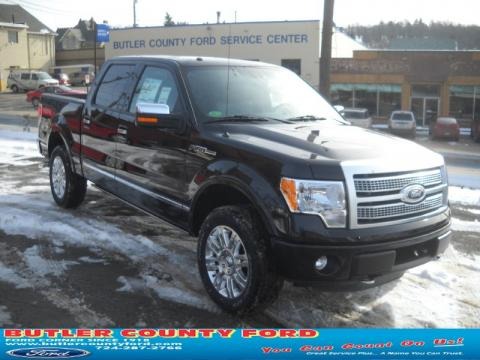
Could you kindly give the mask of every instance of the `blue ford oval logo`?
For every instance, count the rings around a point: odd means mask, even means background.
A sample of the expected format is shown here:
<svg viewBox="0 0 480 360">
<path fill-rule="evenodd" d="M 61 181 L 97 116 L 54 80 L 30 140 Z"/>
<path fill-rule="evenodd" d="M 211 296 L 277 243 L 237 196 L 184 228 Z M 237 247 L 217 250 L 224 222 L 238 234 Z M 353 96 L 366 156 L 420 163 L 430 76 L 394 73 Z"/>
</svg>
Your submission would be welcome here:
<svg viewBox="0 0 480 360">
<path fill-rule="evenodd" d="M 90 352 L 83 350 L 78 349 L 60 348 L 29 348 L 25 349 L 19 349 L 7 351 L 7 354 L 14 357 L 25 358 L 57 359 L 76 358 L 86 356 L 90 354 Z"/>
<path fill-rule="evenodd" d="M 418 203 L 424 200 L 426 193 L 425 189 L 422 185 L 418 184 L 412 184 L 414 185 L 409 185 L 403 188 L 400 192 L 401 196 L 401 200 L 405 203 L 412 204 Z"/>
</svg>

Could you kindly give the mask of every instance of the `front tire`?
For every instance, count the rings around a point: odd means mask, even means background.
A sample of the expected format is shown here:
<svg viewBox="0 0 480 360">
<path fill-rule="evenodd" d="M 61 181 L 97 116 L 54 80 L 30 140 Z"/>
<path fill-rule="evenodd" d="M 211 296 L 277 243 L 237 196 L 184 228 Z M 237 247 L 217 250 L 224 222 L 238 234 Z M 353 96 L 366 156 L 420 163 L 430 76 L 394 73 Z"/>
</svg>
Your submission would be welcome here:
<svg viewBox="0 0 480 360">
<path fill-rule="evenodd" d="M 263 309 L 275 300 L 278 296 L 284 282 L 277 274 L 265 240 L 260 231 L 261 226 L 256 220 L 249 208 L 234 206 L 223 206 L 214 210 L 208 215 L 201 228 L 199 238 L 197 254 L 200 276 L 207 292 L 214 302 L 227 312 L 242 315 Z"/>
<path fill-rule="evenodd" d="M 53 151 L 50 157 L 49 166 L 50 185 L 53 198 L 58 205 L 64 208 L 76 208 L 82 203 L 85 197 L 87 186 L 86 179 L 75 174 L 72 170 L 70 160 L 65 148 L 61 146 L 57 146 Z"/>
</svg>

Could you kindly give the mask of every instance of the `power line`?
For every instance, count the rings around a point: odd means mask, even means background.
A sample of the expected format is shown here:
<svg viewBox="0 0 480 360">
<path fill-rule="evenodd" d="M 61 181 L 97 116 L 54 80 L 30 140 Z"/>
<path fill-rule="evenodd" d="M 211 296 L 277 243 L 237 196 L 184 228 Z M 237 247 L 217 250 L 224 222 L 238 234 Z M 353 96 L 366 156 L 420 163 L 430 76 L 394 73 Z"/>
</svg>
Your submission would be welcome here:
<svg viewBox="0 0 480 360">
<path fill-rule="evenodd" d="M 24 0 L 5 0 L 9 3 L 13 5 L 19 5 L 23 7 L 36 12 L 40 12 L 52 15 L 74 15 L 77 13 L 68 11 L 56 9 L 55 8 L 47 7 Z"/>
</svg>

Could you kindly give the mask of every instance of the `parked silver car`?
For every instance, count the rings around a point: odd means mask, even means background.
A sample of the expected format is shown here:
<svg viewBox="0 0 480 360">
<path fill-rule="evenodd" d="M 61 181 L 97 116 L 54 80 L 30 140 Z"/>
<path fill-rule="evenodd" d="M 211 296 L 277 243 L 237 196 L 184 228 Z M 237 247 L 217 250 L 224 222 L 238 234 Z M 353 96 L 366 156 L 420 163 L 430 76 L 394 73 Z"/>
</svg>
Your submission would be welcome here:
<svg viewBox="0 0 480 360">
<path fill-rule="evenodd" d="M 389 121 L 389 128 L 390 132 L 394 134 L 407 136 L 411 138 L 415 138 L 416 130 L 416 121 L 413 112 L 409 111 L 392 111 Z"/>
<path fill-rule="evenodd" d="M 371 128 L 372 124 L 372 119 L 370 115 L 368 110 L 364 108 L 346 108 L 341 111 L 341 115 L 348 121 L 353 125 L 365 128 Z"/>
</svg>

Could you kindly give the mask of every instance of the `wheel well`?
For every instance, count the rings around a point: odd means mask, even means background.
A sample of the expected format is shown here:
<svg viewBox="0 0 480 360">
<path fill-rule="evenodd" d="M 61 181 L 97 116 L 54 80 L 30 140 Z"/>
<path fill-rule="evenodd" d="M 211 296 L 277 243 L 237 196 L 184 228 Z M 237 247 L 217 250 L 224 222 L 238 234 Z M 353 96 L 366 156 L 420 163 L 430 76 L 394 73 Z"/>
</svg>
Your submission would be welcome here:
<svg viewBox="0 0 480 360">
<path fill-rule="evenodd" d="M 64 143 L 62 137 L 57 133 L 51 133 L 49 137 L 48 150 L 48 158 L 56 147 L 60 145 L 60 146 L 64 146 Z"/>
<path fill-rule="evenodd" d="M 218 184 L 220 185 L 212 185 L 203 192 L 197 200 L 193 211 L 192 222 L 192 226 L 191 230 L 194 235 L 198 235 L 201 226 L 205 219 L 212 210 L 220 206 L 233 205 L 251 205 L 251 208 L 257 213 L 253 215 L 258 219 L 260 216 L 250 200 L 242 192 L 231 186 Z"/>
</svg>

